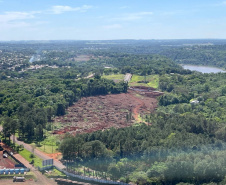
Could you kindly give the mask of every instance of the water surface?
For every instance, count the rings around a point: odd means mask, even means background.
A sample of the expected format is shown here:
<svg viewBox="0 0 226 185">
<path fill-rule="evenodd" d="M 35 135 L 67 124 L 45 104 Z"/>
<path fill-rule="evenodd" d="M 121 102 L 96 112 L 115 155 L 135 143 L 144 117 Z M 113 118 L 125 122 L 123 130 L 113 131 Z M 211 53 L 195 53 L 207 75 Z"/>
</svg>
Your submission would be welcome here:
<svg viewBox="0 0 226 185">
<path fill-rule="evenodd" d="M 207 66 L 203 66 L 189 65 L 184 65 L 183 63 L 182 67 L 185 69 L 188 69 L 192 71 L 196 71 L 204 73 L 215 73 L 222 72 L 226 72 L 226 71 L 223 70 L 219 68 Z"/>
</svg>

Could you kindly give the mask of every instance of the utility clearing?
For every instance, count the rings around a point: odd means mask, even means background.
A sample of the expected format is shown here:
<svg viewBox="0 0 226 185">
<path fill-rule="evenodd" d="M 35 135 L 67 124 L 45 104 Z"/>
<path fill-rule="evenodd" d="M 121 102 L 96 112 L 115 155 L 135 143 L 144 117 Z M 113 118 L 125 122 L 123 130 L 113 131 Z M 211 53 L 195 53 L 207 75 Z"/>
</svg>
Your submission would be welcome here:
<svg viewBox="0 0 226 185">
<path fill-rule="evenodd" d="M 145 87 L 140 91 L 135 88 L 131 88 L 127 93 L 113 94 L 102 96 L 87 97 L 83 98 L 67 109 L 68 114 L 64 116 L 56 117 L 55 121 L 61 124 L 61 128 L 53 131 L 53 134 L 59 134 L 70 133 L 74 135 L 81 133 L 90 133 L 99 130 L 103 130 L 108 129 L 112 127 L 116 128 L 120 128 L 129 126 L 140 121 L 139 117 L 152 112 L 157 108 L 157 101 L 156 97 L 162 94 L 161 92 L 151 91 Z"/>
</svg>

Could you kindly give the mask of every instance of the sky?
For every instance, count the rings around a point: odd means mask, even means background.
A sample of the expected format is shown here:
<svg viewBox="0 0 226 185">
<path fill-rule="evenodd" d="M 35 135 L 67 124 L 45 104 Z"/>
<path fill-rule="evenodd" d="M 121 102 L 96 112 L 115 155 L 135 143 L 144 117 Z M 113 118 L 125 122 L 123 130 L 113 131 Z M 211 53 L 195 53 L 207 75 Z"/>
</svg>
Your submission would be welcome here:
<svg viewBox="0 0 226 185">
<path fill-rule="evenodd" d="M 17 40 L 103 40 L 126 39 L 204 39 L 208 38 L 217 39 L 226 39 L 226 0 L 0 0 L 0 41 Z"/>
</svg>

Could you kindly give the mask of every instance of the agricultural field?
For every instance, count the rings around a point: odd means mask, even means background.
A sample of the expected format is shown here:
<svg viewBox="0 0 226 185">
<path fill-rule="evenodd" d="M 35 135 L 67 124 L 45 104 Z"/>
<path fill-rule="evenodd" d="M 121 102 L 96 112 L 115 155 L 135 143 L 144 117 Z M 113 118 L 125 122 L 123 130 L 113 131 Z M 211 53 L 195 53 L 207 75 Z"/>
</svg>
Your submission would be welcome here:
<svg viewBox="0 0 226 185">
<path fill-rule="evenodd" d="M 70 133 L 74 134 L 81 133 L 90 133 L 97 130 L 104 130 L 112 127 L 116 128 L 120 128 L 129 126 L 135 123 L 140 121 L 140 117 L 146 114 L 153 112 L 157 106 L 157 98 L 153 97 L 144 96 L 137 93 L 135 91 L 129 90 L 128 93 L 112 94 L 104 96 L 86 97 L 81 99 L 74 105 L 67 109 L 68 114 L 60 117 L 56 117 L 55 122 L 61 123 L 62 128 L 54 131 L 53 133 L 56 134 Z"/>
<path fill-rule="evenodd" d="M 118 82 L 123 81 L 124 80 L 124 76 L 126 75 L 122 74 L 112 74 L 110 75 L 103 75 L 102 78 L 106 78 L 107 79 L 112 80 L 117 83 Z"/>
<path fill-rule="evenodd" d="M 143 86 L 147 87 L 158 88 L 159 80 L 159 75 L 147 75 L 146 78 L 147 83 L 144 83 L 145 79 L 145 77 L 144 76 L 134 75 L 133 74 L 131 81 L 129 82 L 129 86 Z"/>
</svg>

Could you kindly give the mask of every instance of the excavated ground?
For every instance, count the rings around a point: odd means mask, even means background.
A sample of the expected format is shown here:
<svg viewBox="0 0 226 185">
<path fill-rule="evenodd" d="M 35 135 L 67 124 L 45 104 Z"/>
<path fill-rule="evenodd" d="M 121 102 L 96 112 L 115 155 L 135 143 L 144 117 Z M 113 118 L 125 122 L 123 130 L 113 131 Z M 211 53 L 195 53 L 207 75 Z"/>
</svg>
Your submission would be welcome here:
<svg viewBox="0 0 226 185">
<path fill-rule="evenodd" d="M 77 102 L 72 106 L 68 108 L 68 114 L 64 116 L 58 117 L 54 120 L 57 122 L 61 122 L 62 128 L 57 130 L 54 130 L 53 134 L 60 134 L 69 133 L 73 134 L 82 133 L 90 133 L 98 130 L 102 130 L 107 129 L 112 127 L 116 128 L 120 128 L 129 126 L 135 122 L 133 121 L 138 121 L 138 115 L 144 115 L 153 112 L 157 107 L 157 101 L 156 97 L 161 95 L 161 92 L 138 91 L 134 90 L 128 90 L 128 93 L 117 94 L 113 94 L 104 96 L 99 96 L 89 97 L 83 98 Z"/>
</svg>

